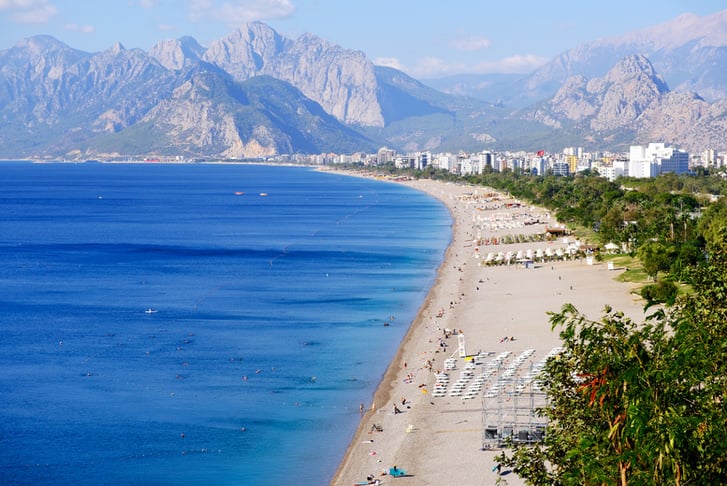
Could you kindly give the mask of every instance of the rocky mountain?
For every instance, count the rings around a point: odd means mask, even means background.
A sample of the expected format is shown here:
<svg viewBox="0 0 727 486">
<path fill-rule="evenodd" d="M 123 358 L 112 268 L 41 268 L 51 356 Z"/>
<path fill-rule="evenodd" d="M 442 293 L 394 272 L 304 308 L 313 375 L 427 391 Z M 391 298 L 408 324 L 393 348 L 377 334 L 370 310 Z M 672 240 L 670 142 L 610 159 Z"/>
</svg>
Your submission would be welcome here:
<svg viewBox="0 0 727 486">
<path fill-rule="evenodd" d="M 666 44 L 666 27 L 620 40 L 602 41 L 569 52 L 526 79 L 517 80 L 509 76 L 493 77 L 484 90 L 498 88 L 499 102 L 490 103 L 467 96 L 448 94 L 428 86 L 398 70 L 374 65 L 362 52 L 340 47 L 308 33 L 290 40 L 261 22 L 246 24 L 206 47 L 189 37 L 160 42 L 147 52 L 115 45 L 100 53 L 79 52 L 48 36 L 32 37 L 0 53 L 0 157 L 95 158 L 158 155 L 211 158 L 260 157 L 285 153 L 372 152 L 384 145 L 403 151 L 438 151 L 560 148 L 576 144 L 601 149 L 622 147 L 634 142 L 659 140 L 685 147 L 724 149 L 724 103 L 686 89 L 691 86 L 711 87 L 712 95 L 727 87 L 723 72 L 723 15 L 705 19 L 681 18 L 683 29 Z M 650 48 L 672 76 L 680 69 L 690 73 L 672 93 L 659 66 L 643 55 L 633 53 L 615 60 L 601 73 L 601 66 L 618 52 L 629 51 L 637 45 Z M 554 89 L 545 99 L 519 112 L 507 107 L 506 90 L 520 87 L 525 98 Z M 683 27 L 696 23 L 704 28 L 711 25 L 719 32 L 695 38 L 697 27 Z M 679 65 L 686 49 L 691 57 L 687 64 Z"/>
<path fill-rule="evenodd" d="M 617 37 L 598 39 L 575 47 L 561 54 L 529 75 L 512 75 L 506 78 L 490 75 L 465 78 L 459 77 L 428 81 L 433 86 L 443 91 L 475 96 L 481 99 L 501 102 L 510 106 L 521 108 L 551 97 L 568 78 L 579 74 L 587 78 L 602 77 L 621 59 L 630 55 L 639 54 L 646 56 L 674 91 L 685 92 L 696 92 L 709 101 L 727 98 L 727 72 L 724 68 L 727 64 L 727 10 L 703 17 L 692 14 L 685 14 L 665 23 Z"/>
<path fill-rule="evenodd" d="M 307 33 L 294 41 L 283 37 L 262 22 L 247 24 L 205 48 L 189 37 L 157 43 L 148 53 L 117 44 L 98 54 L 75 50 L 45 35 L 24 40 L 0 54 L 0 119 L 7 123 L 0 135 L 0 157 L 36 156 L 82 158 L 160 152 L 170 155 L 194 155 L 200 157 L 254 157 L 284 153 L 373 151 L 383 145 L 412 148 L 453 146 L 462 123 L 451 123 L 456 119 L 466 120 L 466 126 L 476 126 L 488 107 L 484 102 L 447 95 L 425 87 L 401 72 L 376 67 L 362 52 L 345 49 Z M 261 124 L 252 129 L 249 120 L 257 120 Z M 268 89 L 254 90 L 262 82 Z M 417 132 L 410 138 L 406 135 L 409 130 Z"/>
<path fill-rule="evenodd" d="M 381 126 L 385 123 L 377 97 L 378 82 L 375 75 L 373 63 L 360 51 L 349 50 L 333 44 L 311 34 L 305 34 L 293 41 L 283 37 L 267 25 L 260 22 L 254 22 L 245 25 L 223 38 L 212 43 L 203 56 L 204 60 L 218 66 L 232 75 L 234 79 L 241 81 L 260 75 L 267 75 L 290 83 L 298 88 L 306 96 L 319 103 L 326 111 L 345 123 L 367 126 Z"/>
<path fill-rule="evenodd" d="M 172 92 L 173 80 L 168 71 L 140 50 L 126 50 L 119 43 L 100 53 L 90 54 L 75 50 L 50 37 L 40 36 L 21 41 L 14 48 L 0 52 L 0 116 L 4 126 L 0 133 L 1 156 L 27 155 L 34 152 L 58 154 L 99 133 L 119 131 L 136 123 L 160 99 Z"/>
<path fill-rule="evenodd" d="M 255 158 L 287 153 L 322 153 L 330 151 L 344 153 L 362 150 L 374 153 L 380 146 L 342 124 L 290 84 L 267 76 L 257 76 L 239 83 L 235 82 L 228 73 L 206 63 L 197 63 L 181 74 L 183 80 L 170 95 L 151 108 L 141 120 L 127 130 L 96 139 L 94 144 L 105 153 L 134 153 L 141 139 L 147 151 L 164 154 L 178 154 L 188 158 L 215 156 L 225 158 Z"/>
<path fill-rule="evenodd" d="M 711 104 L 696 94 L 684 92 L 672 92 L 649 60 L 644 55 L 633 55 L 620 60 L 605 76 L 588 79 L 581 75 L 569 77 L 553 97 L 531 109 L 525 110 L 521 116 L 525 119 L 540 122 L 554 128 L 561 133 L 576 134 L 592 142 L 607 140 L 615 145 L 622 144 L 646 143 L 656 140 L 677 145 L 688 150 L 700 150 L 706 147 L 721 147 L 727 139 L 727 100 Z"/>
<path fill-rule="evenodd" d="M 4 122 L 0 135 L 0 157 L 44 157 L 95 158 L 116 154 L 132 155 L 154 153 L 202 157 L 256 157 L 282 153 L 375 150 L 381 145 L 356 132 L 330 115 L 288 83 L 258 74 L 256 83 L 237 82 L 229 73 L 203 60 L 206 51 L 194 39 L 186 38 L 157 44 L 148 54 L 138 49 L 127 50 L 119 43 L 102 52 L 93 54 L 75 50 L 47 35 L 22 40 L 11 49 L 0 52 L 0 119 Z"/>
<path fill-rule="evenodd" d="M 149 51 L 149 55 L 157 60 L 164 67 L 171 70 L 180 70 L 189 66 L 201 60 L 205 50 L 194 38 L 187 36 L 174 40 L 167 40 L 161 41 L 154 45 Z"/>
</svg>

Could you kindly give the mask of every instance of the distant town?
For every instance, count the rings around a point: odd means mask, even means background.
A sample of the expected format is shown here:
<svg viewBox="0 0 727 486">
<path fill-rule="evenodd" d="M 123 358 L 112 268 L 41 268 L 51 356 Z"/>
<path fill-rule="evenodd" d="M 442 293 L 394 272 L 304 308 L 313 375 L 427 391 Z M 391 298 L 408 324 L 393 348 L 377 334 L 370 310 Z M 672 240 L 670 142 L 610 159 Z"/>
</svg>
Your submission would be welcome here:
<svg viewBox="0 0 727 486">
<path fill-rule="evenodd" d="M 433 153 L 426 151 L 402 154 L 388 148 L 382 148 L 375 154 L 356 153 L 349 155 L 334 154 L 279 156 L 271 159 L 280 162 L 307 163 L 318 165 L 359 164 L 370 166 L 393 164 L 398 168 L 423 169 L 429 166 L 464 176 L 484 173 L 489 170 L 501 172 L 508 169 L 538 175 L 550 174 L 567 176 L 590 170 L 612 181 L 621 176 L 648 178 L 667 172 L 682 174 L 697 171 L 699 167 L 711 170 L 725 168 L 725 153 L 707 149 L 698 154 L 692 154 L 661 143 L 650 143 L 646 146 L 631 146 L 628 153 L 586 152 L 582 147 L 566 147 L 561 153 L 531 152 L 522 151 L 510 152 L 483 151 L 476 153 Z"/>
<path fill-rule="evenodd" d="M 587 171 L 595 172 L 613 182 L 619 177 L 652 178 L 664 173 L 683 174 L 705 172 L 720 172 L 727 178 L 726 153 L 707 148 L 696 155 L 661 143 L 650 143 L 645 146 L 637 145 L 629 146 L 629 153 L 603 152 L 589 152 L 580 147 L 566 147 L 560 153 L 517 151 L 484 151 L 472 153 L 462 151 L 458 153 L 421 151 L 402 154 L 393 149 L 383 147 L 374 154 L 359 152 L 348 154 L 327 153 L 323 154 L 284 154 L 260 158 L 228 159 L 223 162 L 256 162 L 328 166 L 358 164 L 370 167 L 393 165 L 398 169 L 408 169 L 423 170 L 428 167 L 447 171 L 460 176 L 476 175 L 491 171 L 500 172 L 508 170 L 535 175 L 553 175 L 568 176 Z M 181 156 L 152 156 L 141 158 L 116 155 L 106 155 L 102 160 L 131 162 L 164 163 L 208 162 L 208 159 L 188 160 Z"/>
</svg>

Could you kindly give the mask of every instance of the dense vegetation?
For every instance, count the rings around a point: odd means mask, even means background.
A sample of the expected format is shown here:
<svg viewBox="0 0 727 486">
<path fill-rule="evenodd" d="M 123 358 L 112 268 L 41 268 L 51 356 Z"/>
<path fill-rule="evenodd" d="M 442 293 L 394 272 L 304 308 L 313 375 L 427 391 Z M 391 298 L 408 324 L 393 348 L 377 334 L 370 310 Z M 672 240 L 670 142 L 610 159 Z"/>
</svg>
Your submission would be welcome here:
<svg viewBox="0 0 727 486">
<path fill-rule="evenodd" d="M 671 173 L 650 179 L 619 178 L 615 183 L 588 171 L 569 177 L 550 175 L 537 176 L 506 170 L 502 172 L 489 171 L 485 173 L 461 178 L 429 167 L 423 171 L 411 171 L 412 176 L 461 181 L 494 188 L 555 212 L 559 221 L 571 227 L 585 230 L 591 243 L 617 245 L 624 252 L 638 259 L 639 264 L 654 283 L 643 288 L 642 295 L 652 303 L 673 303 L 678 289 L 674 282 L 691 283 L 689 270 L 705 259 L 707 242 L 715 237 L 710 227 L 727 216 L 726 204 L 716 196 L 727 191 L 727 181 L 718 175 L 711 175 L 702 169 L 697 175 L 677 176 Z M 665 276 L 664 281 L 659 281 L 659 274 Z"/>
<path fill-rule="evenodd" d="M 726 183 L 719 177 L 706 174 L 679 177 L 669 174 L 647 180 L 620 179 L 616 184 L 587 173 L 576 177 L 534 176 L 505 172 L 466 178 L 470 182 L 509 191 L 512 195 L 556 211 L 560 222 L 593 229 L 591 235 L 601 243 L 613 242 L 638 259 L 655 284 L 642 290 L 650 305 L 667 302 L 667 306 L 651 307 L 653 313 L 642 323 L 633 322 L 617 310 L 606 308 L 600 321 L 587 320 L 573 305 L 565 305 L 561 312 L 550 314 L 550 322 L 563 341 L 563 353 L 548 361 L 540 380 L 551 405 L 538 412 L 550 420 L 544 441 L 533 445 L 513 444 L 512 450 L 502 452 L 498 458 L 502 466 L 513 468 L 516 474 L 532 485 L 648 485 L 727 484 L 727 203 L 711 196 L 723 193 Z M 415 175 L 435 178 L 452 176 L 431 170 Z M 675 282 L 686 284 L 692 291 L 678 294 Z"/>
</svg>

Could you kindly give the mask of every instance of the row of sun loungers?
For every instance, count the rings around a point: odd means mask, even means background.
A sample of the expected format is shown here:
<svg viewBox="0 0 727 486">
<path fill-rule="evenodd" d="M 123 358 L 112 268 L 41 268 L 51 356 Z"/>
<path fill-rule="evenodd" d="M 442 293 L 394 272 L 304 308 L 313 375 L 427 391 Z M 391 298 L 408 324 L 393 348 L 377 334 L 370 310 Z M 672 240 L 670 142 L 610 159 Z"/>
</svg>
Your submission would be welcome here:
<svg viewBox="0 0 727 486">
<path fill-rule="evenodd" d="M 477 398 L 481 393 L 487 381 L 495 375 L 499 375 L 497 381 L 491 385 L 484 394 L 485 398 L 494 398 L 503 393 L 509 388 L 511 393 L 520 394 L 531 384 L 534 390 L 540 389 L 535 379 L 542 370 L 547 359 L 561 352 L 561 348 L 553 348 L 543 359 L 533 365 L 529 371 L 523 376 L 519 377 L 519 370 L 524 363 L 534 355 L 535 349 L 527 349 L 519 355 L 510 363 L 506 365 L 506 361 L 512 352 L 506 351 L 486 362 L 487 353 L 480 353 L 467 363 L 461 371 L 458 379 L 450 385 L 450 374 L 457 369 L 457 358 L 449 358 L 445 360 L 444 372 L 437 374 L 432 397 L 459 397 L 463 400 Z M 478 366 L 482 366 L 481 373 L 477 373 Z"/>
<path fill-rule="evenodd" d="M 539 383 L 536 379 L 539 374 L 543 369 L 548 359 L 562 352 L 562 347 L 555 347 L 543 358 L 539 362 L 535 363 L 530 371 L 524 376 L 522 381 L 516 386 L 516 393 L 522 393 L 528 385 L 532 385 L 533 390 L 538 391 L 542 391 Z"/>
</svg>

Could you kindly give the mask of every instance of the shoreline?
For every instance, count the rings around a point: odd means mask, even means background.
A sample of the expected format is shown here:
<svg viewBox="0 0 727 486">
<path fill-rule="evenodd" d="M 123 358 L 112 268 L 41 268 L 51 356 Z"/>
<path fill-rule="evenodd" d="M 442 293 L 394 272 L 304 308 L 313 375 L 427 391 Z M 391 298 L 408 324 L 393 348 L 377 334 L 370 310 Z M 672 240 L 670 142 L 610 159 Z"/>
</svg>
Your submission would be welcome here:
<svg viewBox="0 0 727 486">
<path fill-rule="evenodd" d="M 436 372 L 445 372 L 445 358 L 457 368 L 446 372 L 454 380 L 470 359 L 472 370 L 484 370 L 487 361 L 500 354 L 510 353 L 507 364 L 527 350 L 529 354 L 522 367 L 534 366 L 561 343 L 557 333 L 551 331 L 547 311 L 559 312 L 563 304 L 572 303 L 590 319 L 600 319 L 604 306 L 609 305 L 636 320 L 644 319 L 643 305 L 630 291 L 634 286 L 614 281 L 620 271 L 608 269 L 606 265 L 585 259 L 539 263 L 484 266 L 485 256 L 502 251 L 522 252 L 568 246 L 561 240 L 550 242 L 529 241 L 526 237 L 544 232 L 544 226 L 554 222 L 546 210 L 523 205 L 484 187 L 427 180 L 392 181 L 426 193 L 445 204 L 452 218 L 452 236 L 434 282 L 375 391 L 372 404 L 364 412 L 354 435 L 330 483 L 335 486 L 365 482 L 370 475 L 384 484 L 390 484 L 389 468 L 396 465 L 411 475 L 397 480 L 411 484 L 493 484 L 499 479 L 510 485 L 525 484 L 513 472 L 504 471 L 498 476 L 493 459 L 500 449 L 484 450 L 484 414 L 488 401 L 484 394 L 495 378 L 483 383 L 485 391 L 465 397 L 435 391 Z M 456 330 L 461 330 L 468 360 L 459 358 Z M 502 244 L 502 238 L 513 234 L 525 235 L 521 243 Z M 372 177 L 365 174 L 334 171 L 349 176 Z"/>
<path fill-rule="evenodd" d="M 339 466 L 331 481 L 330 485 L 343 484 L 342 480 L 345 475 L 347 466 L 353 458 L 356 446 L 368 434 L 367 419 L 376 412 L 376 404 L 388 403 L 392 400 L 395 389 L 394 385 L 405 361 L 407 349 L 415 338 L 424 320 L 424 316 L 430 313 L 430 304 L 442 284 L 442 274 L 448 261 L 453 257 L 449 254 L 454 250 L 454 238 L 458 225 L 458 221 L 449 204 L 442 199 L 426 191 L 424 191 L 440 200 L 447 208 L 452 219 L 451 231 L 453 236 L 445 252 L 443 260 L 439 267 L 433 284 L 427 294 L 414 319 L 404 335 L 395 355 L 394 355 L 374 393 L 371 406 L 365 409 L 358 426 Z M 347 175 L 358 175 L 342 172 L 338 172 Z"/>
</svg>

